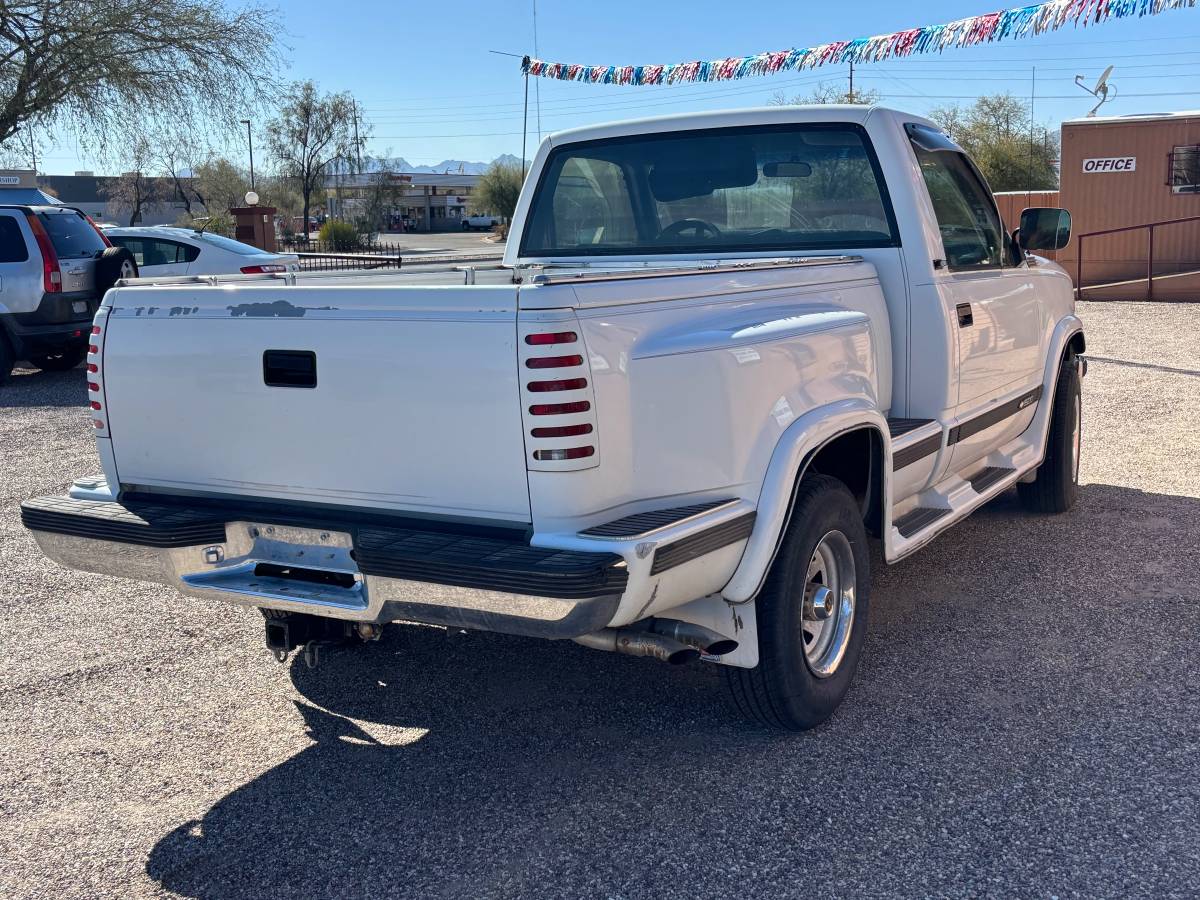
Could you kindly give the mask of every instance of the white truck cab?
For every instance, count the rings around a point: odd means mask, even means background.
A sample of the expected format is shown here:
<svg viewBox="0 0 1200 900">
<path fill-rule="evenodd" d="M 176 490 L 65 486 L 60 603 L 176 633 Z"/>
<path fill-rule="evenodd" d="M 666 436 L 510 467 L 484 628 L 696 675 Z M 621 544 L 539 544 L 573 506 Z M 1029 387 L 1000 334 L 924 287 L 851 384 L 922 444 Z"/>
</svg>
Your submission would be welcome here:
<svg viewBox="0 0 1200 900">
<path fill-rule="evenodd" d="M 160 279 L 111 290 L 97 315 L 90 364 L 94 427 L 103 475 L 78 481 L 67 496 L 27 500 L 21 514 L 46 554 L 67 566 L 170 584 L 185 594 L 262 607 L 269 646 L 280 657 L 331 638 L 377 636 L 382 625 L 399 620 L 539 636 L 679 663 L 701 658 L 724 666 L 735 703 L 752 717 L 780 728 L 807 729 L 829 717 L 848 689 L 863 644 L 870 602 L 869 541 L 878 540 L 888 563 L 905 557 L 1015 483 L 1028 507 L 1058 513 L 1073 503 L 1078 477 L 1083 336 L 1067 274 L 1030 251 L 1065 246 L 1071 224 L 1064 210 L 1025 210 L 1020 233 L 1006 234 L 987 184 L 964 153 L 926 119 L 883 108 L 825 106 L 756 109 L 625 122 L 555 134 L 542 143 L 521 196 L 502 265 L 415 269 L 384 277 L 264 276 Z"/>
</svg>

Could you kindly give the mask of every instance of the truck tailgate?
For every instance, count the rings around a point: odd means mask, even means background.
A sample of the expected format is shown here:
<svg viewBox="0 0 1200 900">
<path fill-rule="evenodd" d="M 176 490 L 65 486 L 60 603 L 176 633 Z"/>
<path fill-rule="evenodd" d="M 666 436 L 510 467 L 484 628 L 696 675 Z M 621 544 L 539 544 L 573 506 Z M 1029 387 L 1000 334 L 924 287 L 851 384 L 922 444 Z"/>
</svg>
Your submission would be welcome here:
<svg viewBox="0 0 1200 900">
<path fill-rule="evenodd" d="M 254 285 L 234 288 L 178 286 L 120 288 L 108 294 L 101 367 L 103 398 L 120 483 L 185 492 L 218 493 L 528 522 L 530 517 L 517 366 L 515 286 L 412 287 L 344 285 L 315 287 Z"/>
</svg>

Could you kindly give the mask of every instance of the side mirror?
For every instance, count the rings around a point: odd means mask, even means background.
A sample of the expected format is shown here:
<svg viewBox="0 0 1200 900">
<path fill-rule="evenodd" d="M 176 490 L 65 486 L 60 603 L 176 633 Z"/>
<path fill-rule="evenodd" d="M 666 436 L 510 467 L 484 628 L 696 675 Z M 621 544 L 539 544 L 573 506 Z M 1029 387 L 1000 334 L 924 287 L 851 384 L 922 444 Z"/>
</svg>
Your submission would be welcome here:
<svg viewBox="0 0 1200 900">
<path fill-rule="evenodd" d="M 1071 228 L 1071 216 L 1068 211 L 1058 208 L 1027 208 L 1022 211 L 1018 238 L 1021 248 L 1026 251 L 1063 249 L 1069 243 Z"/>
</svg>

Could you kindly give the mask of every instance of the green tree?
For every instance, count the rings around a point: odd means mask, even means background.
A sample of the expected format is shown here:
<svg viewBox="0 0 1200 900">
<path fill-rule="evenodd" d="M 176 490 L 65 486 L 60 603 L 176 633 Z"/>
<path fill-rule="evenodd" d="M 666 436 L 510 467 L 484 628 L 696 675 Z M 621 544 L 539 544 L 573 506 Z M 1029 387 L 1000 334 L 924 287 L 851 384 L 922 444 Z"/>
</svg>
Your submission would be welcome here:
<svg viewBox="0 0 1200 900">
<path fill-rule="evenodd" d="M 336 160 L 356 159 L 368 134 L 366 124 L 359 125 L 357 118 L 357 106 L 350 93 L 321 94 L 313 80 L 292 83 L 277 116 L 268 123 L 266 130 L 269 151 L 279 164 L 282 174 L 293 180 L 302 196 L 304 222 L 308 221 L 312 195 L 323 189 L 327 172 Z"/>
<path fill-rule="evenodd" d="M 474 212 L 498 215 L 510 220 L 514 213 L 524 180 L 521 164 L 496 161 L 481 175 L 478 183 L 471 195 L 470 209 Z"/>
<path fill-rule="evenodd" d="M 272 79 L 280 61 L 276 41 L 279 17 L 274 10 L 252 3 L 231 11 L 219 0 L 106 0 L 3 0 L 0 4 L 0 145 L 16 137 L 22 126 L 69 132 L 96 154 L 129 146 L 134 138 L 149 133 L 157 125 L 168 125 L 179 134 L 211 134 L 231 132 L 248 109 L 259 107 L 275 87 Z"/>
<path fill-rule="evenodd" d="M 983 96 L 967 107 L 955 105 L 933 109 L 929 114 L 974 160 L 984 175 L 993 191 L 1052 190 L 1058 187 L 1057 161 L 1059 154 L 1058 136 L 1046 127 L 1032 123 L 1027 103 L 1008 94 Z"/>
</svg>

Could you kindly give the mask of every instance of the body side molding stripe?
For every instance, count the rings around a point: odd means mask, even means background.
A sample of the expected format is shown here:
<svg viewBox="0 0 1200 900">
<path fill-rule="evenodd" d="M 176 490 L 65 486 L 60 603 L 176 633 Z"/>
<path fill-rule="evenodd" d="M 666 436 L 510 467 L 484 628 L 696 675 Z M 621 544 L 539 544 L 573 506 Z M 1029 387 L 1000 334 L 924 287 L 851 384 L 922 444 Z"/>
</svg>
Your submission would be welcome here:
<svg viewBox="0 0 1200 900">
<path fill-rule="evenodd" d="M 650 571 L 650 575 L 656 575 L 750 536 L 757 514 L 754 510 L 741 516 L 719 524 L 657 549 Z"/>
</svg>

